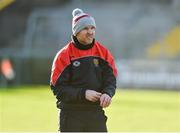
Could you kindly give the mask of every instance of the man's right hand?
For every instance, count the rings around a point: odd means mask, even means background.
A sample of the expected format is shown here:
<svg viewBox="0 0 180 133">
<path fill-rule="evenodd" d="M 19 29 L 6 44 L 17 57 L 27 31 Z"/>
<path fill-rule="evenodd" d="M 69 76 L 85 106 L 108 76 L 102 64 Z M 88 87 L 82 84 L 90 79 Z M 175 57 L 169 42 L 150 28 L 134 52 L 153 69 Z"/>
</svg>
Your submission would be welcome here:
<svg viewBox="0 0 180 133">
<path fill-rule="evenodd" d="M 99 100 L 102 94 L 102 93 L 97 92 L 93 90 L 86 90 L 85 94 L 85 98 L 90 101 L 95 102 Z"/>
</svg>

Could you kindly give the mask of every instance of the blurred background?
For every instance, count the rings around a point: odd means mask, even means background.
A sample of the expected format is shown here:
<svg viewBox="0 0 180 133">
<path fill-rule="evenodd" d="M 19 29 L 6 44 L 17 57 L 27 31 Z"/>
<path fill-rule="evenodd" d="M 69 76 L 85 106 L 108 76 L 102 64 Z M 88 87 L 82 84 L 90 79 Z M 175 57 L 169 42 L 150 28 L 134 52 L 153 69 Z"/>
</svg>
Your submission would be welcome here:
<svg viewBox="0 0 180 133">
<path fill-rule="evenodd" d="M 176 126 L 175 131 L 180 131 L 180 118 L 179 109 L 180 71 L 180 0 L 95 0 L 97 1 L 89 0 L 0 0 L 0 78 L 0 89 L 5 87 L 21 85 L 49 85 L 51 67 L 55 54 L 70 41 L 72 32 L 71 30 L 72 12 L 73 8 L 80 8 L 94 17 L 97 25 L 96 35 L 96 39 L 108 48 L 114 56 L 115 58 L 119 74 L 117 80 L 118 84 L 118 88 L 124 89 L 127 88 L 132 90 L 135 88 L 141 90 L 159 90 L 167 92 L 169 90 L 168 95 L 164 95 L 167 99 L 171 92 L 172 91 L 179 95 L 175 97 L 174 107 L 176 107 L 173 119 L 174 123 Z M 131 97 L 127 97 L 123 100 L 125 101 Z M 118 128 L 111 128 L 115 130 L 118 131 Z"/>
<path fill-rule="evenodd" d="M 122 87 L 132 87 L 174 89 L 180 89 L 180 29 L 180 4 L 179 0 L 110 0 L 112 1 L 104 0 L 97 1 L 87 0 L 33 0 L 29 1 L 25 0 L 0 0 L 0 60 L 9 59 L 12 63 L 14 71 L 13 80 L 13 84 L 49 84 L 49 78 L 52 61 L 57 51 L 68 43 L 69 40 L 72 33 L 71 31 L 72 11 L 75 7 L 81 8 L 95 18 L 97 24 L 96 39 L 106 46 L 113 54 L 115 58 L 119 73 L 118 80 L 118 85 Z M 3 72 L 1 72 L 0 85 L 3 86 L 7 84 Z"/>
</svg>

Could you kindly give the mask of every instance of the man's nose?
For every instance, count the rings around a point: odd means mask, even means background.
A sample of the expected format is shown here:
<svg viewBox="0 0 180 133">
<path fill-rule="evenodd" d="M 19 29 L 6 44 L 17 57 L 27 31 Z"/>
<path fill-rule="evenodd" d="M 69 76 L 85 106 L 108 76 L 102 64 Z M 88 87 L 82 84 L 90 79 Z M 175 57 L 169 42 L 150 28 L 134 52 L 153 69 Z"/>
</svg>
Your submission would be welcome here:
<svg viewBox="0 0 180 133">
<path fill-rule="evenodd" d="M 94 30 L 93 29 L 89 29 L 88 32 L 89 34 L 93 34 L 94 32 Z"/>
</svg>

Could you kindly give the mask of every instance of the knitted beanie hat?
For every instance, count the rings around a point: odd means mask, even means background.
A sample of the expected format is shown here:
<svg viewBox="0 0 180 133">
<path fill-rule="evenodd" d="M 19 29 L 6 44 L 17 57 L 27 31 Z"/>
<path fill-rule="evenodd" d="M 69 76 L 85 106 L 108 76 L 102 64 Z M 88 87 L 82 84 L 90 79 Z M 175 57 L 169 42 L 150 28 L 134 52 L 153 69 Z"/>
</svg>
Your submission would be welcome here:
<svg viewBox="0 0 180 133">
<path fill-rule="evenodd" d="M 84 28 L 87 26 L 91 26 L 89 25 L 96 27 L 95 21 L 93 17 L 83 12 L 81 9 L 77 8 L 75 9 L 74 9 L 72 13 L 73 17 L 72 24 L 72 31 L 74 36 L 76 36 L 78 32 L 79 32 Z"/>
</svg>

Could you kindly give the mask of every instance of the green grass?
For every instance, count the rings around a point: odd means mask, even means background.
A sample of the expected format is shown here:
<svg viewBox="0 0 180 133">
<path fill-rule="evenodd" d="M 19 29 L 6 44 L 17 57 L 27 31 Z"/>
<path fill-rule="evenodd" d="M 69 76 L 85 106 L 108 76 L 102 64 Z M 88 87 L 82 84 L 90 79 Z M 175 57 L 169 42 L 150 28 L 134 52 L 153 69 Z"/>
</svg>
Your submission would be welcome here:
<svg viewBox="0 0 180 133">
<path fill-rule="evenodd" d="M 158 132 L 162 131 L 165 132 L 172 131 L 176 132 L 180 131 L 180 92 L 176 91 L 167 91 L 133 90 L 124 90 L 120 89 L 117 92 L 110 107 L 106 109 L 106 114 L 108 117 L 108 121 L 107 123 L 109 131 L 154 131 Z M 58 111 L 55 104 L 56 100 L 48 86 L 30 86 L 28 87 L 19 87 L 7 89 L 0 88 L 0 131 L 47 131 L 51 131 L 56 132 L 58 128 Z"/>
</svg>

